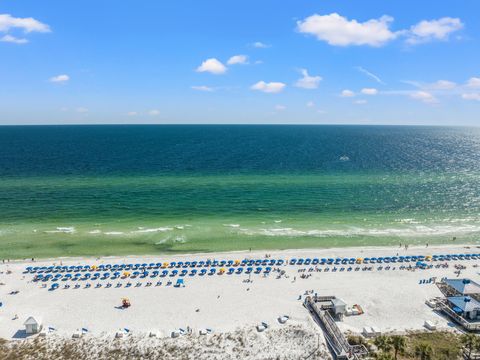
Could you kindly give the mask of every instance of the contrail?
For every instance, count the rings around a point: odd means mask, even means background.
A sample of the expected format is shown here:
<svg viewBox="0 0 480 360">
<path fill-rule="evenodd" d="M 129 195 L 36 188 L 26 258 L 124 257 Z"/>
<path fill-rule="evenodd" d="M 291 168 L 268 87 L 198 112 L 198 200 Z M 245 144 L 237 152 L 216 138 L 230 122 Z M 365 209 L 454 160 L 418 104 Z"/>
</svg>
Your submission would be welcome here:
<svg viewBox="0 0 480 360">
<path fill-rule="evenodd" d="M 357 66 L 356 69 L 361 72 L 373 79 L 377 82 L 383 85 L 386 85 L 378 76 L 363 68 L 364 67 Z"/>
</svg>

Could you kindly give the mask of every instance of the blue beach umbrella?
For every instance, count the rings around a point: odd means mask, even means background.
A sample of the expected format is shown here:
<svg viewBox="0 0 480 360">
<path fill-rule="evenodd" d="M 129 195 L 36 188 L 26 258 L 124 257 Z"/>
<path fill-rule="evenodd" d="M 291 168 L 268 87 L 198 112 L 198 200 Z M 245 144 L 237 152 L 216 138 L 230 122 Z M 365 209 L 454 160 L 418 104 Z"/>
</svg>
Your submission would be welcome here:
<svg viewBox="0 0 480 360">
<path fill-rule="evenodd" d="M 297 261 L 297 259 L 295 258 L 291 259 L 290 260 L 290 265 L 295 265 Z"/>
<path fill-rule="evenodd" d="M 201 275 L 205 275 L 207 273 L 207 269 L 203 268 L 205 269 L 201 269 L 199 274 Z"/>
<path fill-rule="evenodd" d="M 318 258 L 314 258 L 312 261 L 312 264 L 315 265 L 319 264 L 319 259 Z"/>
<path fill-rule="evenodd" d="M 238 267 L 236 272 L 237 274 L 241 274 L 242 273 L 244 268 L 242 267 Z"/>
<path fill-rule="evenodd" d="M 251 267 L 247 267 L 246 272 L 247 273 L 251 273 L 253 270 L 253 268 Z"/>
<path fill-rule="evenodd" d="M 279 259 L 278 261 L 277 259 L 277 265 L 279 265 L 279 266 L 284 264 L 284 260 L 283 259 Z"/>
<path fill-rule="evenodd" d="M 196 267 L 197 263 L 199 262 L 196 261 L 192 261 L 190 265 L 190 267 Z"/>
<path fill-rule="evenodd" d="M 212 275 L 216 273 L 216 269 L 215 268 L 211 268 L 209 274 Z"/>
<path fill-rule="evenodd" d="M 272 269 L 271 267 L 266 267 L 265 269 L 265 273 L 269 273 Z"/>
<path fill-rule="evenodd" d="M 225 260 L 221 260 L 219 263 L 219 267 L 220 266 L 222 267 L 226 265 L 226 261 Z"/>
<path fill-rule="evenodd" d="M 193 275 L 197 274 L 198 270 L 196 269 L 192 269 L 190 273 L 191 276 L 195 276 Z"/>
<path fill-rule="evenodd" d="M 306 258 L 305 261 L 305 265 L 310 265 L 311 261 L 311 259 L 310 258 Z"/>
</svg>

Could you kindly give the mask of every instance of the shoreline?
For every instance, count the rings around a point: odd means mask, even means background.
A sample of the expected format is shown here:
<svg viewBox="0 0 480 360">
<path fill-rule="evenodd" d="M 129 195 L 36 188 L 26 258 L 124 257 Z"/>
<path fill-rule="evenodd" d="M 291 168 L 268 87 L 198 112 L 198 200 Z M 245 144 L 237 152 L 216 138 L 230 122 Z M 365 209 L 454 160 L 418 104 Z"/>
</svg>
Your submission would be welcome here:
<svg viewBox="0 0 480 360">
<path fill-rule="evenodd" d="M 203 258 L 214 255 L 217 256 L 228 256 L 238 254 L 243 254 L 262 255 L 266 253 L 273 254 L 281 254 L 310 252 L 315 252 L 324 253 L 330 251 L 333 253 L 346 252 L 350 251 L 354 252 L 390 250 L 405 251 L 404 244 L 401 246 L 380 245 L 354 246 L 336 247 L 307 248 L 277 249 L 270 249 L 240 250 L 224 251 L 177 253 L 118 255 L 82 256 L 66 256 L 37 258 L 32 262 L 31 258 L 17 258 L 11 259 L 3 264 L 16 263 L 14 264 L 25 263 L 45 262 L 54 261 L 73 261 L 86 260 L 91 261 L 99 259 L 122 259 L 143 258 L 150 259 L 157 258 L 196 257 Z M 480 243 L 437 244 L 433 243 L 428 246 L 412 245 L 408 244 L 408 251 L 413 250 L 422 250 L 422 254 L 430 249 L 462 249 L 475 248 L 480 249 Z"/>
</svg>

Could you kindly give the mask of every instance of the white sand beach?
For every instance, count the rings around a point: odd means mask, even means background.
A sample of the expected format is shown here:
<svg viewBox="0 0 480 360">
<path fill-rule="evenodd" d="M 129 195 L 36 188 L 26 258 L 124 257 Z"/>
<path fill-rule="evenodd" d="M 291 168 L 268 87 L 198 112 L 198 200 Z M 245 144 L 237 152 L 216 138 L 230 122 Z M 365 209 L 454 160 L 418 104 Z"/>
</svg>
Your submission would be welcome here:
<svg viewBox="0 0 480 360">
<path fill-rule="evenodd" d="M 359 304 L 366 313 L 347 317 L 339 325 L 342 330 L 360 333 L 365 326 L 373 326 L 384 332 L 403 332 L 409 330 L 422 330 L 426 319 L 438 324 L 438 329 L 454 329 L 453 325 L 446 319 L 433 312 L 425 303 L 427 299 L 442 295 L 435 284 L 418 284 L 421 279 L 449 277 L 456 277 L 454 265 L 458 263 L 466 266 L 461 275 L 478 281 L 477 260 L 449 261 L 449 268 L 399 270 L 399 264 L 391 264 L 391 269 L 366 271 L 308 272 L 316 266 L 280 266 L 286 276 L 278 277 L 277 271 L 267 275 L 260 274 L 184 276 L 185 287 L 165 286 L 169 279 L 175 283 L 176 278 L 138 279 L 121 279 L 110 281 L 114 284 L 123 283 L 122 288 L 94 288 L 94 281 L 91 288 L 84 288 L 85 281 L 80 281 L 81 288 L 63 289 L 65 282 L 59 281 L 60 287 L 52 292 L 42 286 L 43 282 L 32 282 L 33 274 L 23 274 L 25 266 L 72 265 L 143 262 L 184 261 L 188 260 L 264 258 L 266 252 L 238 252 L 228 253 L 133 257 L 89 259 L 70 258 L 27 262 L 23 261 L 11 262 L 0 265 L 0 300 L 3 304 L 0 310 L 0 338 L 9 339 L 23 338 L 24 320 L 32 314 L 41 318 L 45 329 L 55 329 L 50 336 L 71 338 L 74 333 L 84 328 L 90 336 L 113 338 L 116 332 L 126 328 L 131 336 L 145 336 L 152 331 L 160 337 L 170 337 L 172 331 L 191 328 L 194 335 L 201 329 L 211 329 L 213 334 L 240 331 L 254 331 L 258 324 L 265 322 L 270 326 L 264 333 L 280 330 L 288 326 L 297 326 L 308 331 L 322 333 L 302 304 L 305 292 L 311 290 L 319 295 L 334 295 L 344 300 L 348 305 Z M 447 246 L 408 248 L 356 248 L 293 250 L 267 252 L 275 259 L 326 257 L 361 257 L 407 255 L 426 255 L 479 252 L 478 247 L 471 246 Z M 122 298 L 128 298 L 132 305 L 126 309 L 119 309 Z M 276 321 L 280 315 L 287 315 L 291 318 L 285 326 Z M 301 278 L 300 269 L 307 269 L 302 274 L 311 274 L 307 279 Z M 134 285 L 129 288 L 123 287 L 129 280 Z M 153 286 L 145 287 L 147 281 L 153 281 Z M 158 280 L 162 280 L 162 286 L 154 286 Z M 135 288 L 137 282 L 142 284 Z"/>
</svg>

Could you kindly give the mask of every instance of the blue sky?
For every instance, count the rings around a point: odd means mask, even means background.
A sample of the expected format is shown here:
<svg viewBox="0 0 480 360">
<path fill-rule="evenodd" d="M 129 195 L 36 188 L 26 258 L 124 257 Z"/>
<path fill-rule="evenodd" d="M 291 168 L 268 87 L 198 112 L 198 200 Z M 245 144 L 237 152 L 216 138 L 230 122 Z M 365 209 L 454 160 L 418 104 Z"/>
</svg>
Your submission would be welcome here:
<svg viewBox="0 0 480 360">
<path fill-rule="evenodd" d="M 0 124 L 157 123 L 238 123 L 385 124 L 477 125 L 480 117 L 480 3 L 472 0 L 444 1 L 364 1 L 324 0 L 309 1 L 247 0 L 242 1 L 156 0 L 119 1 L 3 0 L 0 5 Z"/>
</svg>

